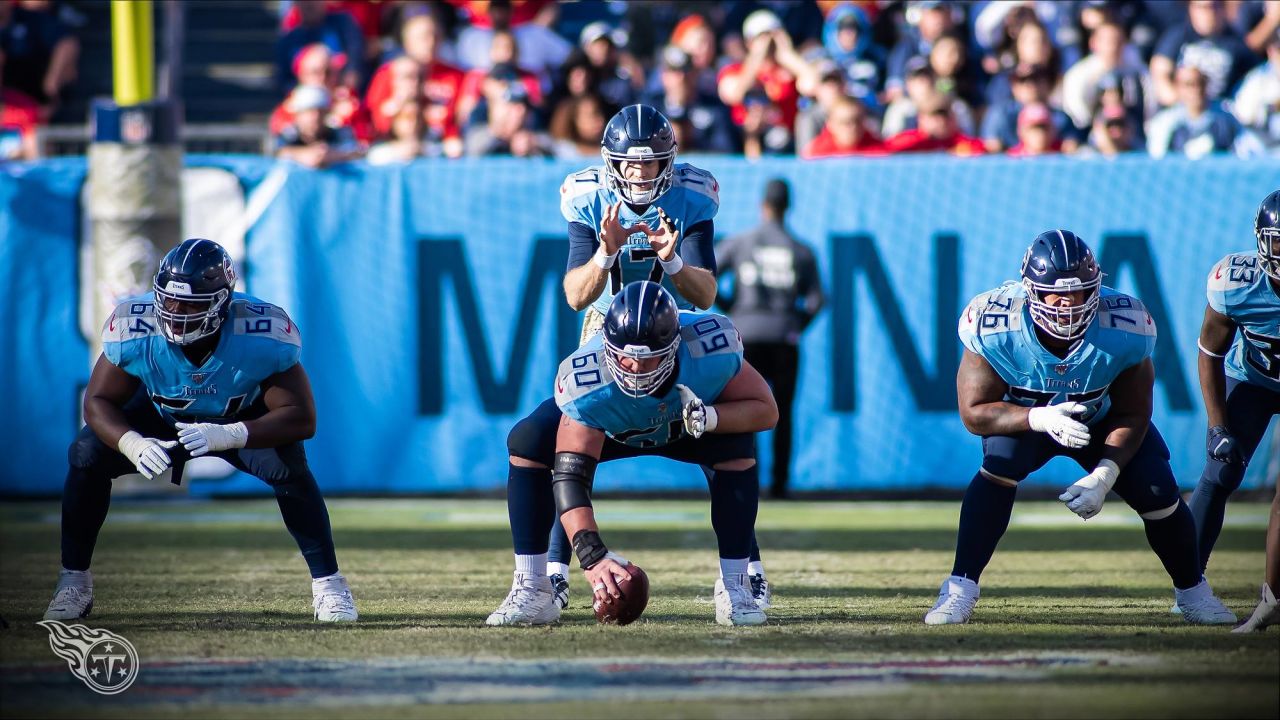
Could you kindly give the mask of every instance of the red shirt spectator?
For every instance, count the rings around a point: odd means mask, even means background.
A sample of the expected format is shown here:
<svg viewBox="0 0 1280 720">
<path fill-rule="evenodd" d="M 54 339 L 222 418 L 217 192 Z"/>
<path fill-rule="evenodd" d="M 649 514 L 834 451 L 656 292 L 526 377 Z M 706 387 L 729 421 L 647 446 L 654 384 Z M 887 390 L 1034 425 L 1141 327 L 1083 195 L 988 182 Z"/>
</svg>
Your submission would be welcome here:
<svg viewBox="0 0 1280 720">
<path fill-rule="evenodd" d="M 345 12 L 355 20 L 367 41 L 375 44 L 382 33 L 383 11 L 393 3 L 387 0 L 326 0 L 326 9 L 328 13 Z M 281 31 L 286 34 L 301 23 L 301 15 L 296 2 L 281 20 Z M 309 2 L 315 0 L 303 0 Z"/>
<path fill-rule="evenodd" d="M 444 138 L 456 138 L 460 136 L 456 115 L 456 106 L 465 77 L 462 71 L 437 59 L 436 53 L 441 41 L 440 30 L 432 14 L 420 14 L 407 19 L 402 27 L 401 40 L 406 56 L 385 64 L 377 70 L 370 83 L 366 98 L 375 130 L 380 133 L 388 132 L 401 100 L 409 99 L 394 92 L 393 67 L 398 67 L 397 75 L 407 74 L 406 64 L 399 62 L 406 58 L 419 65 L 421 81 L 421 96 L 429 102 L 428 125 Z"/>
<path fill-rule="evenodd" d="M 30 160 L 36 158 L 36 147 L 35 132 L 39 123 L 40 105 L 20 91 L 0 87 L 0 161 L 25 159 Z"/>
<path fill-rule="evenodd" d="M 1017 130 L 1019 141 L 1008 152 L 1008 156 L 1023 157 L 1030 157 L 1061 152 L 1062 142 L 1056 137 L 1052 113 L 1048 106 L 1042 103 L 1033 103 L 1022 108 L 1017 118 Z"/>
<path fill-rule="evenodd" d="M 865 108 L 860 102 L 851 98 L 843 97 L 832 106 L 823 129 L 800 154 L 806 159 L 860 155 L 884 155 L 886 152 L 883 140 L 866 126 L 867 114 Z"/>
<path fill-rule="evenodd" d="M 951 107 L 951 98 L 941 95 L 934 95 L 920 103 L 917 128 L 903 131 L 885 140 L 886 150 L 891 153 L 948 151 L 955 155 L 966 156 L 983 155 L 986 151 L 985 144 L 978 138 L 964 135 L 959 131 Z"/>
<path fill-rule="evenodd" d="M 484 0 L 447 0 L 449 4 L 461 10 L 470 25 L 480 28 L 486 29 L 494 27 L 490 16 L 489 7 L 491 2 Z M 511 0 L 508 4 L 510 8 L 510 16 L 509 27 L 515 27 L 532 21 L 543 8 L 550 4 L 553 0 Z"/>
<path fill-rule="evenodd" d="M 343 54 L 334 54 L 326 45 L 316 43 L 303 49 L 295 59 L 293 69 L 301 85 L 307 85 L 324 87 L 329 91 L 331 104 L 325 119 L 329 127 L 349 127 L 359 142 L 368 143 L 373 139 L 373 130 L 367 108 L 354 90 L 338 83 L 346 59 Z M 270 132 L 276 135 L 295 120 L 291 108 L 290 98 L 286 98 L 272 113 L 269 123 Z"/>
</svg>

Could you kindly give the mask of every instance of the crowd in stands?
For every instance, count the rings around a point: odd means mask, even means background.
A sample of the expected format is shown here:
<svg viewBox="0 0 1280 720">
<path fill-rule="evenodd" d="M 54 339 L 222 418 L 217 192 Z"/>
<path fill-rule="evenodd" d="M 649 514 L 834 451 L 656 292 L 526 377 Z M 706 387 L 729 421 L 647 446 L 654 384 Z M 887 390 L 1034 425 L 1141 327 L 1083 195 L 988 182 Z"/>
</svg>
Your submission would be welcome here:
<svg viewBox="0 0 1280 720">
<path fill-rule="evenodd" d="M 51 0 L 0 0 L 0 161 L 36 158 L 36 128 L 48 122 L 56 112 L 67 88 L 76 78 L 80 46 L 73 27 L 77 20 L 76 14 L 58 6 Z"/>
<path fill-rule="evenodd" d="M 738 0 L 726 2 L 553 2 L 549 0 L 386 0 L 285 3 L 279 47 L 278 84 L 284 99 L 271 120 L 283 154 L 315 167 L 366 152 L 370 163 L 398 162 L 421 156 L 595 156 L 604 122 L 622 105 L 652 103 L 672 121 L 683 152 L 824 157 L 924 152 L 1025 157 L 1054 154 L 1109 156 L 1132 152 L 1197 157 L 1217 152 L 1249 157 L 1280 153 L 1280 0 L 994 0 L 969 2 L 877 0 Z"/>
</svg>

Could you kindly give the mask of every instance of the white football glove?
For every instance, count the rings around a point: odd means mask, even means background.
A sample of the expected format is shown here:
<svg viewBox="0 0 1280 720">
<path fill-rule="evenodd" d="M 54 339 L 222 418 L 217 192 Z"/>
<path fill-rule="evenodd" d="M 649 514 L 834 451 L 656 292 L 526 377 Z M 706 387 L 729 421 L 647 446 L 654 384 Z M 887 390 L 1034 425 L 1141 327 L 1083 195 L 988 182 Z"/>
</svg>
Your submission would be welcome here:
<svg viewBox="0 0 1280 720">
<path fill-rule="evenodd" d="M 142 436 L 140 433 L 131 430 L 122 435 L 118 442 L 117 448 L 135 467 L 144 477 L 151 479 L 160 475 L 171 466 L 171 460 L 165 450 L 178 446 L 178 441 L 164 441 Z"/>
<path fill-rule="evenodd" d="M 1077 449 L 1087 446 L 1091 439 L 1088 427 L 1071 416 L 1080 416 L 1088 410 L 1087 406 L 1072 401 L 1044 407 L 1034 407 L 1029 411 L 1028 420 L 1030 427 L 1033 431 L 1048 433 L 1056 442 L 1068 448 Z"/>
<path fill-rule="evenodd" d="M 247 429 L 243 421 L 226 425 L 211 423 L 196 423 L 190 424 L 178 422 L 175 426 L 179 429 L 178 438 L 192 457 L 199 457 L 208 453 L 241 448 L 245 447 L 248 435 Z"/>
<path fill-rule="evenodd" d="M 1108 458 L 1100 461 L 1094 471 L 1070 486 L 1059 496 L 1059 500 L 1066 503 L 1067 508 L 1079 515 L 1082 519 L 1087 520 L 1097 515 L 1101 510 L 1107 494 L 1115 484 L 1119 474 L 1119 466 Z"/>
<path fill-rule="evenodd" d="M 714 407 L 706 405 L 693 391 L 683 384 L 676 384 L 676 388 L 679 393 L 683 407 L 682 413 L 684 426 L 687 433 L 695 439 L 700 438 L 705 433 L 714 431 L 718 423 L 718 415 Z"/>
</svg>

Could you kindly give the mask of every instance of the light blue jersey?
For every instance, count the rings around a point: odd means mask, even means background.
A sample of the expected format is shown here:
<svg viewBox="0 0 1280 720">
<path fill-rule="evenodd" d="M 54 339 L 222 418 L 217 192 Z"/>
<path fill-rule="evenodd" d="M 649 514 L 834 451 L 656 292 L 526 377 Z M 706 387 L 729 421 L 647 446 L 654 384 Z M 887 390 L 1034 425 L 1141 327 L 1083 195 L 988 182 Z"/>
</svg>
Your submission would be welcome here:
<svg viewBox="0 0 1280 720">
<path fill-rule="evenodd" d="M 584 425 L 601 430 L 611 439 L 633 447 L 648 448 L 666 445 L 684 436 L 681 399 L 675 385 L 684 384 L 710 406 L 743 366 L 743 349 L 738 332 L 729 319 L 718 314 L 702 312 L 680 312 L 681 332 L 674 382 L 668 382 L 669 390 L 661 397 L 647 395 L 637 398 L 625 394 L 616 384 L 604 358 L 603 335 L 598 333 L 562 362 L 557 372 L 554 400 L 565 415 Z"/>
<path fill-rule="evenodd" d="M 680 234 L 678 243 L 682 243 L 687 229 L 701 222 L 714 219 L 718 208 L 718 184 L 710 173 L 686 164 L 675 164 L 671 187 L 638 216 L 628 205 L 623 203 L 619 220 L 624 227 L 630 227 L 643 222 L 655 229 L 659 227 L 658 208 L 662 209 Z M 695 307 L 679 294 L 671 280 L 664 273 L 644 233 L 633 233 L 621 250 L 606 290 L 591 306 L 602 315 L 606 314 L 613 296 L 629 283 L 641 280 L 659 282 L 672 293 L 681 309 L 690 310 Z M 566 221 L 585 224 L 599 233 L 605 208 L 617 203 L 622 198 L 606 187 L 604 166 L 595 166 L 567 176 L 561 187 L 561 211 Z"/>
<path fill-rule="evenodd" d="M 1259 264 L 1259 256 L 1254 253 L 1237 253 L 1225 257 L 1214 266 L 1208 277 L 1207 294 L 1209 306 L 1229 318 L 1239 327 L 1239 331 L 1225 359 L 1225 371 L 1228 376 L 1275 391 L 1280 391 L 1280 300 Z"/>
<path fill-rule="evenodd" d="M 231 419 L 258 399 L 263 379 L 295 366 L 300 359 L 301 341 L 298 329 L 281 308 L 240 293 L 234 293 L 216 346 L 210 358 L 199 367 L 192 364 L 177 345 L 171 343 L 161 334 L 154 308 L 154 295 L 149 293 L 120 303 L 103 327 L 103 353 L 110 362 L 141 380 L 157 409 L 168 420 L 214 420 Z"/>
<path fill-rule="evenodd" d="M 1024 406 L 1041 406 L 1071 401 L 1086 405 L 1089 409 L 1080 420 L 1090 425 L 1099 422 L 1110 409 L 1109 387 L 1120 373 L 1140 363 L 1152 354 L 1156 341 L 1156 327 L 1142 303 L 1137 299 L 1104 286 L 1100 290 L 1099 308 L 1082 339 L 1066 358 L 1060 358 L 1044 348 L 1036 335 L 1024 288 L 1021 284 L 1011 283 L 974 297 L 959 320 L 958 335 L 967 349 L 983 357 L 1010 388 L 1004 400 Z"/>
</svg>

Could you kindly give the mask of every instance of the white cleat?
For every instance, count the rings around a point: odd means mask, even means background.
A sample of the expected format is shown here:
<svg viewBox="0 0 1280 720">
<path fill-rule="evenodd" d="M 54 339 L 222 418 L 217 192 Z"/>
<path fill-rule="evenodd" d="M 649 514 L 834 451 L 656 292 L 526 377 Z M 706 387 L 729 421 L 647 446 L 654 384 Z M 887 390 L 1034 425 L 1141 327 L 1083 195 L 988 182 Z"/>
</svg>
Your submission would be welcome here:
<svg viewBox="0 0 1280 720">
<path fill-rule="evenodd" d="M 312 579 L 314 619 L 324 622 L 353 622 L 357 620 L 358 614 L 351 591 L 345 578 L 339 573 L 325 577 Z"/>
<path fill-rule="evenodd" d="M 485 624 L 489 626 L 532 626 L 552 624 L 558 622 L 560 617 L 560 609 L 556 602 L 551 579 L 545 575 L 536 575 L 516 572 L 511 590 L 500 606 L 486 618 Z"/>
<path fill-rule="evenodd" d="M 968 622 L 980 595 L 979 585 L 972 580 L 952 575 L 941 586 L 937 602 L 924 618 L 925 625 L 963 624 Z"/>
<path fill-rule="evenodd" d="M 556 573 L 549 575 L 553 590 L 555 604 L 561 610 L 567 609 L 569 602 L 569 584 L 566 576 L 561 574 Z"/>
<path fill-rule="evenodd" d="M 766 624 L 767 618 L 765 612 L 757 604 L 750 587 L 746 574 L 727 576 L 716 580 L 714 591 L 714 599 L 716 610 L 716 622 L 721 625 L 730 626 L 753 626 Z"/>
<path fill-rule="evenodd" d="M 771 589 L 770 584 L 765 576 L 761 573 L 749 575 L 751 591 L 755 604 L 762 610 L 767 610 L 771 608 Z"/>
<path fill-rule="evenodd" d="M 47 608 L 43 619 L 60 621 L 81 619 L 89 615 L 93 607 L 93 598 L 92 575 L 90 571 L 74 571 L 63 569 L 60 573 L 54 596 Z"/>
<path fill-rule="evenodd" d="M 1183 618 L 1190 623 L 1200 625 L 1216 625 L 1233 624 L 1237 622 L 1237 617 L 1213 593 L 1206 579 L 1202 579 L 1197 585 L 1186 590 L 1174 589 L 1178 607 L 1181 609 Z"/>
<path fill-rule="evenodd" d="M 1261 632 L 1270 625 L 1280 625 L 1280 603 L 1268 585 L 1264 583 L 1261 600 L 1248 620 L 1238 627 L 1232 630 L 1233 633 Z"/>
</svg>

